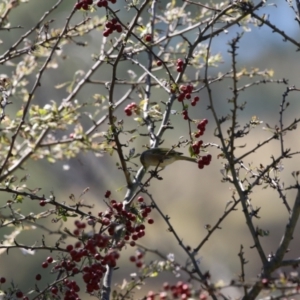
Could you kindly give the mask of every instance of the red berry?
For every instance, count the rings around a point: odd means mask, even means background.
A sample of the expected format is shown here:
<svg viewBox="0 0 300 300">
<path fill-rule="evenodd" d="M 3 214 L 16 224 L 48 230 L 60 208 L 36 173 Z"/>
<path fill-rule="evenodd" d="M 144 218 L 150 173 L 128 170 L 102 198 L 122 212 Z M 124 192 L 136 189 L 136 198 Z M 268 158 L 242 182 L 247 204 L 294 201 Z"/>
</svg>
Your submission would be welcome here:
<svg viewBox="0 0 300 300">
<path fill-rule="evenodd" d="M 5 277 L 1 277 L 0 280 L 1 285 L 2 284 L 6 282 L 6 278 Z"/>
<path fill-rule="evenodd" d="M 111 191 L 107 190 L 104 196 L 105 198 L 109 198 L 111 194 Z"/>
<path fill-rule="evenodd" d="M 185 92 L 187 88 L 185 85 L 181 85 L 179 88 L 180 91 Z"/>
<path fill-rule="evenodd" d="M 156 60 L 156 65 L 159 66 L 163 65 L 162 64 L 162 61 L 158 60 L 157 62 Z"/>
<path fill-rule="evenodd" d="M 109 23 L 108 21 L 105 25 L 106 28 L 112 28 L 113 27 L 113 23 L 109 21 Z"/>
<path fill-rule="evenodd" d="M 195 102 L 197 102 L 201 99 L 197 96 L 195 96 L 194 99 Z"/>
<path fill-rule="evenodd" d="M 203 169 L 204 168 L 204 164 L 202 160 L 199 160 L 198 163 L 198 167 L 199 169 Z"/>
<path fill-rule="evenodd" d="M 163 285 L 163 289 L 165 290 L 169 290 L 170 286 L 168 282 L 165 282 Z"/>
<path fill-rule="evenodd" d="M 178 58 L 176 64 L 178 67 L 182 67 L 183 65 L 183 60 L 179 58 L 179 60 Z"/>
<path fill-rule="evenodd" d="M 192 84 L 188 84 L 187 87 L 187 93 L 191 93 L 192 92 L 194 87 L 193 86 Z"/>
<path fill-rule="evenodd" d="M 73 251 L 73 245 L 70 244 L 66 246 L 66 249 L 69 253 L 72 249 Z"/>
<path fill-rule="evenodd" d="M 196 106 L 197 102 L 193 100 L 191 103 L 191 106 Z"/>
<path fill-rule="evenodd" d="M 196 143 L 199 148 L 202 146 L 203 142 L 202 140 L 198 140 L 200 141 L 196 141 L 198 142 Z"/>
<path fill-rule="evenodd" d="M 188 120 L 189 118 L 187 112 L 185 111 L 187 113 L 183 113 L 183 116 L 184 120 Z"/>
<path fill-rule="evenodd" d="M 180 102 L 182 102 L 184 100 L 185 96 L 184 92 L 183 94 L 182 92 L 180 95 L 179 93 L 178 100 Z"/>
<path fill-rule="evenodd" d="M 176 68 L 177 72 L 181 73 L 183 71 L 182 67 L 178 67 Z"/>
<path fill-rule="evenodd" d="M 154 222 L 155 221 L 151 218 L 148 219 L 148 224 L 153 224 Z"/>
<path fill-rule="evenodd" d="M 80 248 L 82 245 L 83 244 L 79 241 L 75 243 L 75 248 Z"/>
<path fill-rule="evenodd" d="M 39 205 L 43 207 L 44 206 L 48 203 L 44 200 L 41 200 L 39 203 Z"/>
<path fill-rule="evenodd" d="M 80 230 L 79 229 L 75 229 L 74 231 L 73 229 L 73 233 L 75 236 L 79 236 L 80 234 Z"/>
<path fill-rule="evenodd" d="M 37 281 L 41 280 L 41 275 L 39 274 L 37 274 L 35 278 Z"/>
<path fill-rule="evenodd" d="M 102 0 L 99 1 L 95 4 L 99 7 L 102 7 L 103 5 L 102 4 Z"/>
<path fill-rule="evenodd" d="M 133 102 L 129 105 L 130 109 L 136 109 L 137 108 L 137 104 L 134 102 Z"/>
<path fill-rule="evenodd" d="M 139 262 L 136 262 L 136 267 L 141 268 L 143 264 L 141 261 L 137 261 Z"/>
<path fill-rule="evenodd" d="M 132 115 L 132 111 L 130 110 L 126 110 L 125 112 L 127 116 L 131 116 Z"/>
<path fill-rule="evenodd" d="M 144 37 L 145 41 L 147 42 L 151 42 L 152 40 L 152 36 L 150 34 L 146 34 Z"/>
<path fill-rule="evenodd" d="M 47 261 L 48 263 L 52 263 L 53 261 L 53 259 L 50 255 L 48 258 L 47 256 Z"/>
<path fill-rule="evenodd" d="M 140 196 L 139 196 L 137 200 L 139 201 L 137 202 L 144 202 L 144 198 Z"/>
<path fill-rule="evenodd" d="M 54 285 L 51 289 L 51 293 L 55 295 L 58 293 L 58 288 L 55 286 Z"/>
<path fill-rule="evenodd" d="M 139 238 L 143 237 L 145 235 L 145 231 L 144 230 L 140 230 L 137 234 Z"/>
<path fill-rule="evenodd" d="M 81 2 L 79 2 L 75 4 L 75 9 L 80 10 L 82 8 L 82 4 L 84 3 Z"/>
<path fill-rule="evenodd" d="M 118 23 L 115 27 L 115 28 L 118 33 L 121 33 L 122 31 L 122 26 L 119 24 Z"/>
<path fill-rule="evenodd" d="M 152 291 L 149 291 L 147 295 L 148 298 L 146 299 L 150 298 L 148 299 L 154 299 L 155 295 L 156 294 Z"/>
<path fill-rule="evenodd" d="M 130 258 L 129 258 L 131 262 L 135 262 L 136 261 L 136 257 L 134 256 L 130 256 Z"/>
<path fill-rule="evenodd" d="M 110 35 L 110 31 L 109 30 L 105 30 L 103 33 L 104 38 L 105 37 L 108 37 Z"/>
<path fill-rule="evenodd" d="M 91 5 L 93 4 L 93 0 L 85 0 L 85 4 L 86 3 L 90 5 Z"/>
<path fill-rule="evenodd" d="M 21 291 L 17 291 L 16 294 L 17 299 L 18 298 L 22 298 L 23 296 L 23 292 Z"/>
<path fill-rule="evenodd" d="M 186 93 L 185 96 L 186 99 L 190 99 L 191 98 L 191 94 L 190 93 Z"/>
<path fill-rule="evenodd" d="M 200 150 L 197 144 L 193 144 L 192 147 L 194 154 L 199 154 L 200 152 Z"/>
<path fill-rule="evenodd" d="M 89 6 L 86 2 L 83 2 L 82 5 L 82 9 L 87 10 L 88 10 Z"/>
<path fill-rule="evenodd" d="M 98 253 L 97 252 L 94 256 L 94 258 L 97 260 L 99 260 L 103 257 Z"/>
<path fill-rule="evenodd" d="M 114 4 L 116 3 L 116 0 L 110 0 L 111 3 Z"/>
<path fill-rule="evenodd" d="M 204 130 L 199 130 L 198 132 L 199 136 L 202 136 L 204 134 Z"/>
<path fill-rule="evenodd" d="M 199 297 L 200 300 L 207 300 L 207 295 L 203 293 L 201 293 Z"/>
<path fill-rule="evenodd" d="M 198 122 L 197 129 L 198 129 L 202 131 L 205 129 L 205 122 L 204 124 L 202 120 L 199 124 Z"/>
<path fill-rule="evenodd" d="M 265 278 L 264 277 L 261 281 L 264 286 L 268 286 L 269 283 L 268 279 Z"/>
<path fill-rule="evenodd" d="M 46 261 L 42 263 L 42 268 L 47 268 L 48 266 L 48 261 L 47 263 Z"/>
</svg>

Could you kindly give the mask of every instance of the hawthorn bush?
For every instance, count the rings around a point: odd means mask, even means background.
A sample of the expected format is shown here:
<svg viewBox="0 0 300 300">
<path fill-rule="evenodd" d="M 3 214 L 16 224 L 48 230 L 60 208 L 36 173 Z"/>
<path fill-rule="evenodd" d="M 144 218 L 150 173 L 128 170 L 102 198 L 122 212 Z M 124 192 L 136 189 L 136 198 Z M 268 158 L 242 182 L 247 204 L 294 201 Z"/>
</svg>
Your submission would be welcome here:
<svg viewBox="0 0 300 300">
<path fill-rule="evenodd" d="M 298 63 L 300 12 L 300 2 L 240 1 L 211 2 L 193 1 L 58 0 L 54 1 L 5 0 L 0 5 L 2 43 L 0 48 L 1 138 L 0 150 L 1 232 L 1 299 L 87 299 L 92 296 L 101 299 L 228 299 L 234 297 L 246 299 L 269 299 L 297 297 L 300 288 L 297 227 L 300 210 L 299 161 L 299 111 L 296 67 Z M 166 155 L 175 150 L 193 158 L 196 163 L 176 162 L 165 169 L 158 166 L 151 168 L 142 167 L 139 158 L 143 150 L 163 147 L 169 149 Z M 266 47 L 270 38 L 278 40 L 279 55 L 275 47 Z M 252 56 L 257 58 L 254 64 L 247 59 Z"/>
</svg>

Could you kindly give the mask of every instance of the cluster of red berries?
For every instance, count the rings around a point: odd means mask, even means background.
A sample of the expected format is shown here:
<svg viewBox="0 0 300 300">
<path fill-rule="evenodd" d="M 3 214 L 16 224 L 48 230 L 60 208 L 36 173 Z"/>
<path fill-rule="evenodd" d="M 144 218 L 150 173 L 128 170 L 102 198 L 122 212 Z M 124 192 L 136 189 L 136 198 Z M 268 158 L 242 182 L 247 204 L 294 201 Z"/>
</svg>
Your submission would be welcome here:
<svg viewBox="0 0 300 300">
<path fill-rule="evenodd" d="M 139 196 L 137 200 L 140 204 L 141 211 L 141 215 L 143 218 L 147 218 L 149 213 L 151 212 L 151 208 L 144 203 L 144 198 L 140 196 Z M 148 219 L 148 224 L 153 224 L 154 222 L 155 221 L 151 218 Z"/>
<path fill-rule="evenodd" d="M 177 58 L 176 64 L 176 68 L 177 72 L 181 73 L 183 70 L 183 64 L 184 64 L 183 60 L 179 58 L 178 60 Z"/>
<path fill-rule="evenodd" d="M 105 267 L 99 263 L 93 263 L 92 265 L 86 266 L 82 269 L 83 273 L 83 274 L 82 278 L 86 285 L 86 289 L 88 293 L 91 293 L 100 289 L 99 283 L 102 278 L 105 271 Z"/>
<path fill-rule="evenodd" d="M 168 293 L 172 293 L 172 298 L 177 299 L 189 299 L 192 295 L 192 293 L 190 285 L 181 281 L 178 281 L 176 285 L 172 285 L 170 286 L 167 282 L 163 284 L 163 287 L 164 291 L 160 292 L 159 295 L 159 299 L 169 299 L 168 294 Z M 147 300 L 154 300 L 157 294 L 152 291 L 149 291 L 147 295 Z"/>
<path fill-rule="evenodd" d="M 98 213 L 99 219 L 90 217 L 87 222 L 76 220 L 74 222 L 75 228 L 72 233 L 78 237 L 84 234 L 84 229 L 89 225 L 93 226 L 97 223 L 100 223 L 107 228 L 106 233 L 96 233 L 84 242 L 78 240 L 74 245 L 70 244 L 65 247 L 69 255 L 62 260 L 58 260 L 54 266 L 54 270 L 65 272 L 71 276 L 82 272 L 82 278 L 86 285 L 87 292 L 91 293 L 100 289 L 101 284 L 101 280 L 106 270 L 106 265 L 115 267 L 120 256 L 119 252 L 125 245 L 127 240 L 131 246 L 135 246 L 135 241 L 141 238 L 145 235 L 145 226 L 139 220 L 148 218 L 148 224 L 154 224 L 153 219 L 147 217 L 151 212 L 151 207 L 147 206 L 142 196 L 137 198 L 138 205 L 137 209 L 139 217 L 135 214 L 124 209 L 122 203 L 111 199 L 108 211 Z M 79 287 L 73 282 L 64 283 L 68 288 L 62 289 L 56 286 L 49 287 L 49 289 L 54 295 L 63 290 L 65 295 L 64 299 L 68 300 L 75 299 L 79 299 L 77 294 Z M 114 223 L 124 224 L 124 233 L 123 238 L 116 245 L 112 246 L 112 237 L 115 233 L 116 228 Z M 84 258 L 88 258 L 92 265 L 85 266 L 80 270 L 79 264 Z M 53 262 L 53 258 L 49 256 L 42 264 L 42 268 L 46 268 Z M 136 263 L 137 267 L 142 267 L 143 263 L 139 254 Z M 106 191 L 104 196 L 109 199 L 111 196 L 111 191 Z M 36 280 L 40 280 L 42 275 L 36 274 Z M 1 282 L 5 282 L 4 278 Z"/>
<path fill-rule="evenodd" d="M 189 120 L 188 111 L 184 109 L 182 112 L 183 118 L 185 120 Z"/>
<path fill-rule="evenodd" d="M 70 259 L 65 259 L 57 263 L 54 268 L 56 270 L 65 271 L 72 276 L 79 273 L 80 271 L 76 264 L 80 262 L 84 258 L 88 257 L 91 262 L 93 258 L 95 260 L 91 265 L 83 267 L 82 271 L 83 277 L 82 275 L 83 280 L 86 284 L 86 290 L 90 293 L 96 290 L 100 290 L 100 282 L 106 270 L 105 266 L 108 265 L 114 267 L 116 266 L 116 260 L 121 256 L 117 250 L 110 249 L 105 255 L 101 255 L 100 250 L 109 248 L 109 243 L 110 239 L 108 236 L 99 234 L 94 234 L 94 236 L 88 239 L 84 246 L 82 248 L 82 244 L 80 241 L 76 242 L 74 246 L 70 244 L 66 246 L 66 249 L 70 255 Z M 69 287 L 70 293 L 70 297 L 64 299 L 75 299 L 79 296 L 72 298 L 74 296 L 74 292 L 78 292 L 79 287 Z M 57 292 L 50 290 L 54 294 L 58 293 Z M 71 285 L 75 283 L 70 282 Z M 48 258 L 46 262 L 49 262 Z"/>
<path fill-rule="evenodd" d="M 141 268 L 143 266 L 143 262 L 142 258 L 144 257 L 144 253 L 142 251 L 138 250 L 137 251 L 135 256 L 130 256 L 129 260 L 134 263 L 135 263 L 135 264 L 137 268 Z"/>
<path fill-rule="evenodd" d="M 139 196 L 137 200 L 136 213 L 130 212 L 123 208 L 123 204 L 114 200 L 109 200 L 109 207 L 107 211 L 98 213 L 98 218 L 93 217 L 89 217 L 86 222 L 79 220 L 74 221 L 75 228 L 72 233 L 76 237 L 80 237 L 85 234 L 84 231 L 88 225 L 94 227 L 98 222 L 106 229 L 104 233 L 95 233 L 83 242 L 78 240 L 73 244 L 67 244 L 66 249 L 68 255 L 63 258 L 56 261 L 50 256 L 42 263 L 42 268 L 47 269 L 50 264 L 54 263 L 53 269 L 72 276 L 82 272 L 82 277 L 86 287 L 86 291 L 90 293 L 101 290 L 101 281 L 106 271 L 106 266 L 115 267 L 120 256 L 119 252 L 125 245 L 128 240 L 130 246 L 135 246 L 135 241 L 141 238 L 145 235 L 145 225 L 139 221 L 146 218 L 149 224 L 153 224 L 154 220 L 148 217 L 152 209 L 144 201 L 143 197 Z M 60 293 L 64 293 L 64 300 L 79 299 L 78 293 L 80 289 L 76 282 L 77 281 L 65 279 L 64 281 L 48 287 L 49 291 L 54 295 Z M 111 243 L 116 230 L 115 223 L 124 225 L 122 238 L 115 246 Z M 135 259 L 136 266 L 140 268 L 143 264 L 142 258 L 143 254 L 138 254 Z M 19 289 L 16 293 L 16 298 L 28 299 Z M 78 266 L 81 262 L 88 257 L 90 264 L 87 266 Z M 110 199 L 111 195 L 111 191 L 106 191 L 105 198 Z M 41 280 L 41 274 L 37 274 L 35 277 L 37 281 Z M 0 283 L 5 283 L 7 279 L 0 277 Z M 43 199 L 42 206 L 46 204 Z"/>
<path fill-rule="evenodd" d="M 152 211 L 151 207 L 147 206 L 144 202 L 143 197 L 138 197 L 139 208 L 139 212 L 140 218 L 137 218 L 137 216 L 123 208 L 123 204 L 114 200 L 110 201 L 111 206 L 110 210 L 104 213 L 99 213 L 99 217 L 103 218 L 100 221 L 103 225 L 108 226 L 108 232 L 111 237 L 115 234 L 115 227 L 114 222 L 110 222 L 113 216 L 118 219 L 118 223 L 124 224 L 124 240 L 119 242 L 116 246 L 120 249 L 125 245 L 125 241 L 131 240 L 130 243 L 131 246 L 135 246 L 135 241 L 141 238 L 145 235 L 145 224 L 139 224 L 136 220 L 141 218 L 146 219 L 151 212 Z M 148 224 L 152 224 L 155 222 L 151 217 L 147 219 Z M 107 199 L 111 194 L 108 190 L 105 195 Z"/>
<path fill-rule="evenodd" d="M 206 127 L 207 123 L 208 125 L 208 120 L 206 119 L 204 119 L 200 121 L 197 125 L 198 132 L 195 133 L 195 138 L 197 138 L 203 135 L 205 131 Z"/>
<path fill-rule="evenodd" d="M 80 9 L 87 10 L 89 9 L 89 6 L 93 4 L 93 0 L 81 0 L 75 4 L 75 9 L 80 10 Z M 108 7 L 108 2 L 112 2 L 110 3 L 114 4 L 118 1 L 116 0 L 101 0 L 96 3 L 96 5 L 99 7 Z"/>
<path fill-rule="evenodd" d="M 101 0 L 99 1 L 95 4 L 99 7 L 108 7 L 108 1 L 112 3 L 113 4 L 114 4 L 118 1 L 116 0 Z"/>
<path fill-rule="evenodd" d="M 50 262 L 50 265 L 53 261 L 53 258 L 50 256 L 48 257 L 47 258 L 42 264 L 42 268 L 47 268 Z M 37 280 L 39 280 L 38 278 Z"/>
<path fill-rule="evenodd" d="M 192 149 L 194 154 L 198 155 L 200 152 L 200 147 L 202 146 L 203 142 L 204 141 L 200 140 L 192 144 Z"/>
<path fill-rule="evenodd" d="M 202 156 L 198 162 L 198 167 L 199 169 L 203 169 L 205 165 L 206 166 L 207 166 L 211 163 L 212 157 L 209 153 L 208 155 L 204 156 Z"/>
<path fill-rule="evenodd" d="M 107 37 L 115 31 L 118 31 L 116 32 L 121 33 L 122 31 L 122 26 L 118 23 L 117 19 L 114 18 L 110 21 L 106 22 L 105 26 L 106 28 L 107 29 L 103 32 L 103 36 Z"/>
<path fill-rule="evenodd" d="M 82 222 L 81 222 L 78 220 L 77 219 L 74 223 L 76 227 L 77 228 L 73 230 L 73 234 L 76 236 L 79 236 L 86 227 L 86 223 Z"/>
<path fill-rule="evenodd" d="M 62 283 L 62 290 L 65 290 L 64 295 L 64 299 L 69 299 L 67 300 L 76 299 L 80 299 L 78 294 L 77 294 L 80 290 L 80 288 L 76 282 L 75 280 L 70 280 L 66 278 L 65 278 Z M 52 286 L 52 288 L 50 290 L 53 295 L 57 295 L 59 290 L 57 286 Z"/>
<path fill-rule="evenodd" d="M 23 292 L 20 290 L 16 290 L 16 294 L 15 292 L 16 298 L 22 298 L 24 300 L 28 300 L 30 299 L 26 296 L 24 296 Z M 1 277 L 0 280 L 0 284 L 4 284 L 6 282 L 6 278 L 5 277 Z M 13 298 L 12 296 L 9 298 Z"/>
<path fill-rule="evenodd" d="M 117 211 L 115 215 L 116 219 L 119 219 L 125 225 L 124 232 L 124 241 L 128 241 L 131 240 L 130 243 L 131 246 L 135 246 L 135 241 L 141 238 L 145 235 L 145 224 L 138 224 L 136 215 L 129 212 L 123 209 L 123 205 L 115 200 L 111 200 L 111 204 L 113 209 Z M 140 204 L 140 214 L 142 218 L 146 219 L 151 211 L 151 208 L 141 201 L 143 198 L 139 196 L 138 201 Z M 108 232 L 111 236 L 114 234 L 114 226 L 110 222 L 109 218 L 105 217 L 107 218 L 101 220 L 104 225 L 110 225 Z M 148 220 L 148 224 L 152 224 L 154 223 L 153 219 L 149 218 Z"/>
<path fill-rule="evenodd" d="M 92 5 L 93 4 L 93 0 L 82 0 L 80 1 L 75 4 L 75 9 L 80 10 L 80 9 L 87 10 L 89 9 L 89 5 Z"/>
<path fill-rule="evenodd" d="M 137 110 L 138 108 L 136 103 L 135 102 L 131 102 L 133 103 L 127 105 L 124 110 L 124 112 L 125 112 L 127 116 L 131 116 L 132 114 L 132 112 L 137 112 Z"/>
<path fill-rule="evenodd" d="M 182 85 L 179 87 L 180 93 L 178 96 L 178 101 L 183 103 L 184 99 L 191 99 L 191 94 L 194 88 L 192 84 L 187 84 L 189 85 Z M 200 99 L 198 96 L 196 96 L 192 99 L 191 104 L 193 106 L 195 106 Z"/>
<path fill-rule="evenodd" d="M 16 296 L 16 298 L 22 298 L 22 300 L 28 300 L 30 299 L 26 296 L 24 296 L 23 292 L 21 290 L 17 290 L 15 294 Z M 13 299 L 12 295 L 11 298 Z"/>
</svg>

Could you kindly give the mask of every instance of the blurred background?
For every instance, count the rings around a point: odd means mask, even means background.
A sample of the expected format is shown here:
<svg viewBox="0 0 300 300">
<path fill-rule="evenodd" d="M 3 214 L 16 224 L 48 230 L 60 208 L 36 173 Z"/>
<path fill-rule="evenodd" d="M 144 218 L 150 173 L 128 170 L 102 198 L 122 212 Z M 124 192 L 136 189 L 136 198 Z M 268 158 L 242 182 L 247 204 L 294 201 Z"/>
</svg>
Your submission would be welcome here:
<svg viewBox="0 0 300 300">
<path fill-rule="evenodd" d="M 211 147 L 209 151 L 213 157 L 212 164 L 202 170 L 187 162 L 177 162 L 165 169 L 162 174 L 163 181 L 153 180 L 148 190 L 156 200 L 164 214 L 170 216 L 172 225 L 185 244 L 195 248 L 207 234 L 205 227 L 208 223 L 213 226 L 223 214 L 227 202 L 231 200 L 232 188 L 230 184 L 221 182 L 222 159 L 217 158 L 219 151 Z M 20 174 L 31 174 L 27 184 L 30 188 L 42 187 L 41 194 L 49 195 L 53 190 L 58 201 L 70 203 L 69 195 L 74 194 L 77 198 L 87 186 L 91 189 L 84 195 L 85 203 L 93 205 L 96 212 L 105 210 L 104 195 L 106 190 L 111 190 L 114 199 L 121 201 L 126 193 L 124 176 L 116 166 L 118 155 L 97 157 L 92 153 L 80 153 L 76 158 L 51 164 L 45 161 L 28 161 L 25 168 Z M 241 271 L 238 255 L 241 245 L 244 246 L 247 280 L 255 280 L 260 271 L 260 261 L 249 234 L 240 205 L 237 211 L 230 214 L 221 225 L 222 229 L 214 233 L 199 253 L 201 271 L 210 271 L 213 283 L 222 280 L 227 282 L 238 277 Z M 265 26 L 259 27 L 252 26 L 251 31 L 246 32 L 239 45 L 237 61 L 239 69 L 246 68 L 274 69 L 274 79 L 289 79 L 289 85 L 299 86 L 300 71 L 299 64 L 299 53 L 295 47 Z M 78 47 L 71 43 L 62 49 L 69 59 L 56 58 L 64 66 L 58 70 L 47 70 L 42 80 L 42 85 L 35 96 L 34 103 L 42 106 L 54 100 L 59 104 L 67 95 L 66 89 L 55 89 L 54 85 L 71 80 L 77 70 L 87 71 L 93 63 L 92 55 L 99 51 L 102 41 L 102 34 L 100 30 L 77 39 L 88 43 L 88 47 Z M 265 123 L 253 130 L 249 136 L 236 142 L 246 146 L 237 151 L 244 153 L 273 134 L 261 128 L 267 123 L 271 126 L 279 125 L 279 106 L 286 88 L 283 84 L 272 83 L 254 86 L 240 93 L 240 103 L 247 102 L 247 108 L 238 115 L 241 127 L 255 115 Z M 266 255 L 275 252 L 279 244 L 289 216 L 276 192 L 259 185 L 251 196 L 253 208 L 261 207 L 259 214 L 261 218 L 255 220 L 255 225 L 271 232 L 269 236 L 261 239 Z M 49 254 L 40 250 L 35 256 L 21 254 L 17 249 L 0 255 L 1 275 L 18 284 L 25 291 L 33 284 L 36 273 L 41 273 L 43 277 L 39 286 L 55 280 L 54 275 L 49 275 L 49 270 L 41 270 L 41 264 Z M 55 1 L 32 0 L 13 10 L 10 21 L 11 27 L 20 25 L 24 28 L 8 31 L 0 30 L 0 53 L 4 53 L 21 35 L 34 26 L 44 13 L 54 5 Z M 187 258 L 157 212 L 152 212 L 155 224 L 147 226 L 146 237 L 139 242 L 150 249 L 158 249 L 164 254 L 174 253 L 177 261 L 184 264 Z M 269 14 L 269 20 L 297 41 L 300 39 L 300 29 L 293 12 L 285 1 L 278 1 L 276 5 L 267 2 L 267 6 L 260 10 L 260 14 Z M 212 44 L 212 54 L 221 53 L 224 61 L 218 68 L 210 68 L 211 76 L 231 70 L 231 60 L 228 43 L 242 28 L 235 26 L 225 33 L 215 38 Z M 192 111 L 191 117 L 199 119 L 205 118 L 209 120 L 207 131 L 203 137 L 204 142 L 220 143 L 213 135 L 215 127 L 211 113 L 207 108 L 208 104 L 207 92 L 203 91 L 199 94 L 201 103 Z M 227 115 L 231 107 L 227 100 L 232 96 L 230 89 L 232 82 L 228 79 L 212 86 L 214 100 L 219 117 Z M 280 141 L 272 141 L 243 162 L 258 166 L 261 162 L 264 166 L 271 162 L 271 155 L 280 155 Z M 137 272 L 136 266 L 128 261 L 135 249 L 129 248 L 121 254 L 121 266 L 114 274 L 113 283 L 121 285 L 123 278 L 130 280 L 129 274 Z M 170 146 L 178 142 L 179 135 L 187 138 L 188 126 L 179 113 L 170 118 L 176 130 L 166 132 L 164 146 Z M 143 297 L 151 289 L 158 290 L 164 281 L 175 282 L 186 278 L 183 273 L 181 278 L 175 278 L 170 272 L 156 278 L 148 279 L 147 283 L 133 298 Z M 53 27 L 62 27 L 73 6 L 76 1 L 63 1 L 59 8 L 47 19 L 54 19 Z M 289 95 L 290 107 L 284 115 L 284 122 L 287 126 L 294 118 L 299 118 L 299 94 L 295 92 Z M 294 183 L 291 172 L 299 169 L 299 157 L 284 161 L 284 170 L 280 175 L 286 186 Z M 94 93 L 107 93 L 104 85 L 87 85 L 79 94 L 77 98 L 79 102 L 89 101 Z M 41 230 L 25 231 L 17 238 L 18 243 L 40 244 L 42 239 Z M 296 129 L 285 136 L 286 147 L 299 152 L 299 134 Z M 124 114 L 123 108 L 134 100 L 138 102 L 137 94 L 135 99 L 130 99 L 116 113 L 119 119 L 124 119 L 127 130 L 136 128 L 136 123 Z M 118 74 L 119 78 L 128 78 L 128 68 L 141 75 L 141 69 L 129 63 L 124 62 L 119 65 Z M 111 80 L 111 66 L 107 64 L 92 77 L 96 80 Z M 132 18 L 131 12 L 124 10 L 125 1 L 121 0 L 114 5 L 114 9 L 120 9 L 119 16 L 125 23 Z M 25 212 L 43 210 L 37 204 L 26 199 L 19 207 Z M 299 234 L 295 234 L 287 258 L 294 258 L 298 256 Z M 167 101 L 168 95 L 161 89 L 152 89 L 151 101 Z M 144 145 L 149 143 L 148 138 L 139 136 L 131 146 L 136 148 L 136 153 L 142 153 Z M 22 104 L 16 97 L 5 113 L 12 116 L 21 108 Z M 13 71 L 13 67 L 2 65 L 0 73 L 10 76 Z M 115 98 L 119 99 L 127 89 L 119 85 L 115 90 Z M 239 295 L 239 289 L 228 289 L 223 293 L 234 297 Z M 57 240 L 58 236 L 45 236 L 46 244 L 51 245 Z M 291 207 L 295 198 L 295 192 L 287 192 L 287 198 Z M 83 12 L 77 12 L 72 22 L 85 19 Z M 192 40 L 196 37 L 197 31 L 193 31 L 185 36 Z M 0 231 L 1 238 L 12 231 L 8 228 Z M 150 261 L 158 258 L 147 253 L 145 261 Z M 99 9 L 91 14 L 105 15 L 105 10 Z M 156 76 L 164 78 L 166 72 L 160 71 Z M 35 77 L 28 77 L 29 85 L 33 84 Z M 138 127 L 139 133 L 146 133 L 146 128 Z M 1 194 L 1 200 L 5 204 L 7 195 Z M 84 122 L 88 128 L 91 124 L 87 117 Z M 168 1 L 161 1 L 160 6 L 165 7 Z M 193 70 L 189 69 L 188 74 L 193 79 Z M 49 220 L 48 226 L 58 226 Z M 180 110 L 180 106 L 176 103 L 174 109 Z M 245 84 L 248 80 L 240 81 L 239 85 Z M 16 269 L 12 264 L 23 267 Z M 188 156 L 188 149 L 182 149 Z M 138 157 L 135 162 L 139 165 Z M 104 131 L 108 127 L 99 129 Z M 68 227 L 68 223 L 61 226 Z"/>
</svg>

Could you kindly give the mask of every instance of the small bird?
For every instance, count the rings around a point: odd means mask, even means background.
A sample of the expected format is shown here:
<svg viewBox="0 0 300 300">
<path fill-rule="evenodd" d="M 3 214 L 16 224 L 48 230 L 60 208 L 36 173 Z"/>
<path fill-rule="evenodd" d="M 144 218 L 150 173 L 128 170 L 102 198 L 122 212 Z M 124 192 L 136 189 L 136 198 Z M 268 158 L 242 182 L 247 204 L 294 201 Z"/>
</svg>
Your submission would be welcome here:
<svg viewBox="0 0 300 300">
<path fill-rule="evenodd" d="M 183 156 L 183 153 L 175 151 L 175 150 L 167 148 L 153 148 L 146 150 L 141 154 L 140 159 L 142 165 L 146 168 L 150 166 L 158 167 L 156 166 L 158 166 L 163 168 L 172 163 L 178 160 L 183 160 L 197 163 L 196 159 L 191 157 Z"/>
</svg>

